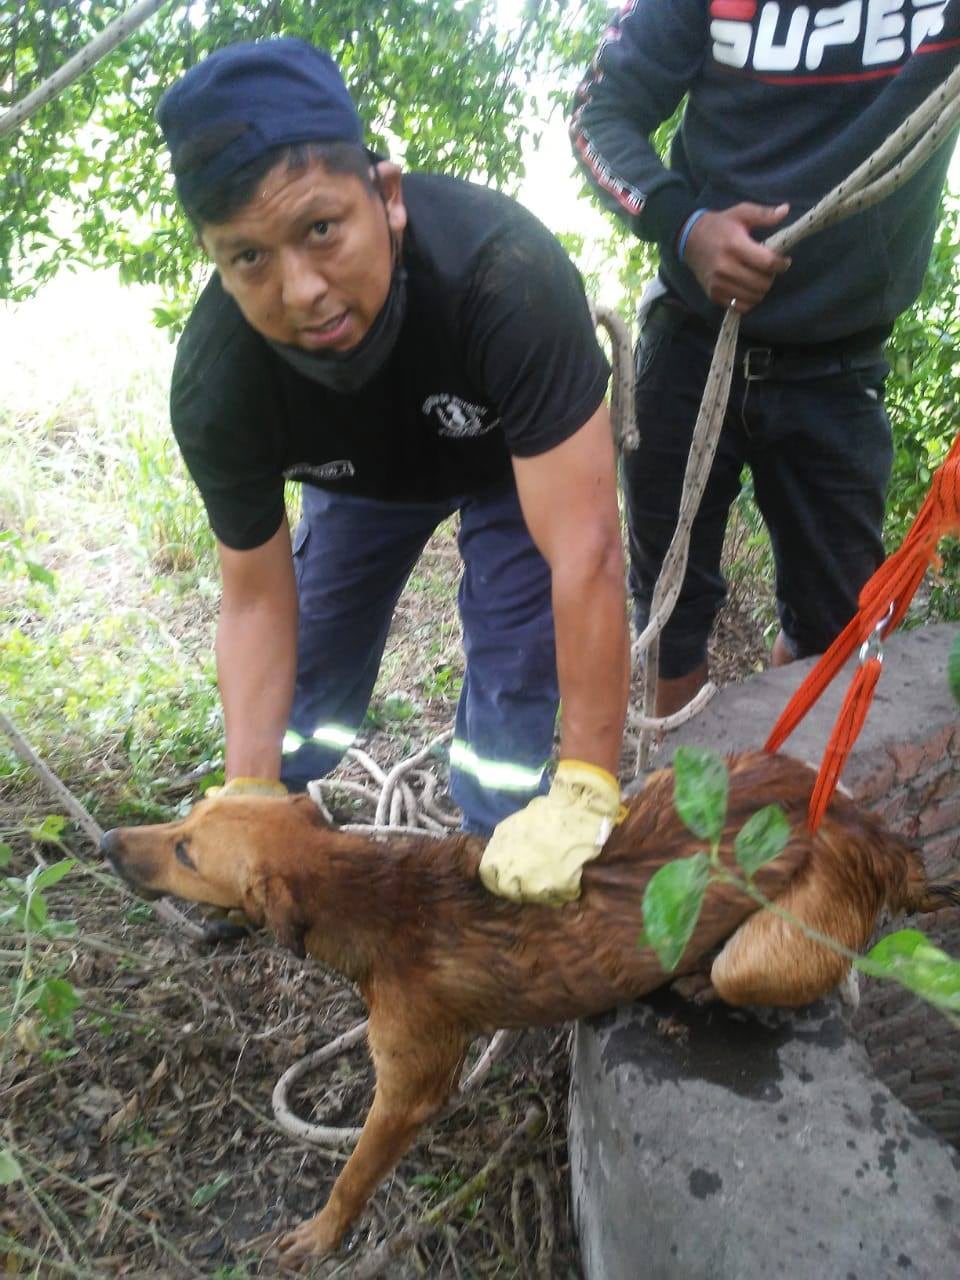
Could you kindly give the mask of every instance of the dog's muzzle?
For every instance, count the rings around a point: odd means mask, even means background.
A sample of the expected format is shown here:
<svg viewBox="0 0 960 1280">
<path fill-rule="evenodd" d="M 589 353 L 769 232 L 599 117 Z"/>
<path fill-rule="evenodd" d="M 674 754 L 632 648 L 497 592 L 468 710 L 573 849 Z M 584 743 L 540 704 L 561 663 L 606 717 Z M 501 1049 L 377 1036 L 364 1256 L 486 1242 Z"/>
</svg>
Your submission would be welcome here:
<svg viewBox="0 0 960 1280">
<path fill-rule="evenodd" d="M 123 858 L 121 833 L 117 828 L 104 833 L 100 843 L 100 850 L 119 878 L 141 898 L 151 901 L 164 896 L 162 891 L 152 889 L 144 885 L 127 865 Z"/>
</svg>

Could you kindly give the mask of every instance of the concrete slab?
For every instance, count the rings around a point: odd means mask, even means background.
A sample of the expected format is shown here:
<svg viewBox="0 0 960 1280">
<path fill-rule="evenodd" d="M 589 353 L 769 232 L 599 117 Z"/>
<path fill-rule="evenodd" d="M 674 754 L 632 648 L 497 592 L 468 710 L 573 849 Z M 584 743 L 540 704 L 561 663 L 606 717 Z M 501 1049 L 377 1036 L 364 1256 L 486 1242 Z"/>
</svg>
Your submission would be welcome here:
<svg viewBox="0 0 960 1280">
<path fill-rule="evenodd" d="M 667 993 L 577 1027 L 572 1075 L 569 1136 L 574 1207 L 586 1280 L 739 1280 L 773 1276 L 799 1280 L 949 1280 L 960 1274 L 960 1155 L 931 1132 L 876 1079 L 837 999 L 795 1013 L 734 1011 L 718 1005 L 702 1010 Z"/>
</svg>

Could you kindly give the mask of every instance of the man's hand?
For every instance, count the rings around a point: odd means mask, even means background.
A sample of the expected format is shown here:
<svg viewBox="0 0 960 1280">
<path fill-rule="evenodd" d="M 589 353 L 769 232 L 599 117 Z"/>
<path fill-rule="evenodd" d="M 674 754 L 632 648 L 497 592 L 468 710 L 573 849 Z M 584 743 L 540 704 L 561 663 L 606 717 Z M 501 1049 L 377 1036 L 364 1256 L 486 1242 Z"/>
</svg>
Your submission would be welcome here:
<svg viewBox="0 0 960 1280">
<path fill-rule="evenodd" d="M 280 780 L 255 777 L 234 777 L 220 786 L 213 786 L 207 789 L 204 794 L 204 798 L 229 797 L 249 795 L 282 797 L 288 794 L 286 786 Z"/>
<path fill-rule="evenodd" d="M 734 300 L 737 313 L 746 313 L 763 299 L 776 277 L 789 269 L 790 260 L 755 240 L 750 234 L 751 228 L 776 226 L 790 212 L 787 204 L 771 207 L 747 203 L 741 203 L 721 212 L 708 212 L 699 217 L 689 231 L 683 253 L 683 259 L 710 300 L 727 307 Z"/>
<path fill-rule="evenodd" d="M 496 828 L 481 859 L 479 874 L 486 889 L 515 901 L 557 906 L 578 898 L 583 864 L 597 857 L 615 825 L 622 817 L 619 785 L 613 775 L 596 766 L 575 760 L 561 760 L 548 795 L 536 797 L 522 810 L 503 820 Z"/>
</svg>

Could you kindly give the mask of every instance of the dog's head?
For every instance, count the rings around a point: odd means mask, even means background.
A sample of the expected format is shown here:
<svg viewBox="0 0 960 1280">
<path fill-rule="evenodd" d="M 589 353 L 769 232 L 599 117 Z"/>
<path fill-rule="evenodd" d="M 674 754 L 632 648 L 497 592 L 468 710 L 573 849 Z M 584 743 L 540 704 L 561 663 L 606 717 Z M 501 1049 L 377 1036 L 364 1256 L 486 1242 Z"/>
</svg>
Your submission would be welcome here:
<svg viewBox="0 0 960 1280">
<path fill-rule="evenodd" d="M 281 798 L 238 795 L 200 800 L 183 821 L 110 830 L 104 835 L 100 848 L 120 877 L 141 896 L 150 899 L 169 894 L 186 900 L 226 908 L 240 908 L 254 924 L 266 924 L 283 944 L 303 956 L 306 923 L 295 885 L 299 862 L 309 841 L 315 845 L 317 827 L 327 826 L 313 802 L 306 796 Z"/>
</svg>

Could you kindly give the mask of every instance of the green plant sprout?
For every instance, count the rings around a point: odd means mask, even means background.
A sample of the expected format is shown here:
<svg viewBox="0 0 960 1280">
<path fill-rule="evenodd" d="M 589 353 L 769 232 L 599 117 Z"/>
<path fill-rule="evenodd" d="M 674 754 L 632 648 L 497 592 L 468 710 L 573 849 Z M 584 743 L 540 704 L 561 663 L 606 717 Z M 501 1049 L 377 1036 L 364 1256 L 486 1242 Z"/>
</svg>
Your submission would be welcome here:
<svg viewBox="0 0 960 1280">
<path fill-rule="evenodd" d="M 957 634 L 948 659 L 947 672 L 949 687 L 954 698 L 960 705 L 960 634 Z"/>
<path fill-rule="evenodd" d="M 24 549 L 22 538 L 10 530 L 0 530 L 0 575 L 11 577 L 25 574 L 30 581 L 38 583 L 52 591 L 56 590 L 56 576 L 38 562 L 30 558 Z"/>
<path fill-rule="evenodd" d="M 11 1037 L 29 1051 L 42 1053 L 50 1061 L 71 1051 L 58 1050 L 50 1041 L 72 1040 L 74 1033 L 73 1014 L 83 999 L 74 986 L 62 976 L 60 961 L 45 966 L 35 961 L 37 942 L 75 936 L 77 927 L 73 921 L 58 921 L 50 916 L 45 892 L 61 881 L 76 866 L 73 858 L 66 857 L 47 867 L 38 866 L 25 877 L 7 876 L 0 877 L 0 931 L 16 933 L 22 938 L 22 955 L 19 970 L 8 987 L 0 987 L 0 1077 L 4 1074 Z M 0 868 L 7 867 L 11 857 L 11 847 L 0 843 Z M 43 825 L 53 829 L 57 820 L 49 817 Z M 61 817 L 57 834 L 65 822 Z"/>
<path fill-rule="evenodd" d="M 74 858 L 66 857 L 49 866 L 38 866 L 25 877 L 0 876 L 0 933 L 11 932 L 23 940 L 19 971 L 8 985 L 0 985 L 0 1081 L 4 1078 L 10 1046 L 14 1040 L 29 1052 L 39 1052 L 50 1062 L 70 1055 L 76 1051 L 59 1049 L 54 1042 L 74 1040 L 74 1012 L 83 1000 L 81 995 L 63 975 L 60 961 L 44 966 L 35 959 L 37 942 L 76 936 L 76 923 L 51 919 L 45 892 L 61 881 L 76 866 Z M 66 822 L 62 816 L 50 815 L 30 834 L 35 840 L 64 848 L 61 837 Z M 0 1187 L 22 1179 L 23 1169 L 13 1152 L 0 1146 Z M 9 865 L 13 852 L 8 844 L 0 842 L 0 871 Z"/>
<path fill-rule="evenodd" d="M 766 806 L 748 819 L 735 838 L 734 853 L 738 871 L 730 870 L 720 862 L 720 843 L 727 813 L 728 775 L 726 764 L 717 753 L 701 747 L 678 747 L 674 762 L 674 805 L 681 820 L 695 836 L 708 842 L 709 849 L 669 862 L 655 873 L 646 887 L 643 900 L 644 926 L 637 944 L 653 948 L 665 972 L 672 972 L 680 962 L 698 920 L 709 884 L 723 882 L 733 885 L 819 943 L 827 945 L 851 961 L 856 968 L 869 975 L 898 982 L 951 1016 L 960 1015 L 960 963 L 932 944 L 921 932 L 911 929 L 897 931 L 883 938 L 864 957 L 805 924 L 770 900 L 758 889 L 753 877 L 758 869 L 778 856 L 789 840 L 790 826 L 785 814 L 777 805 Z M 960 669 L 960 645 L 954 647 L 952 662 Z"/>
</svg>

